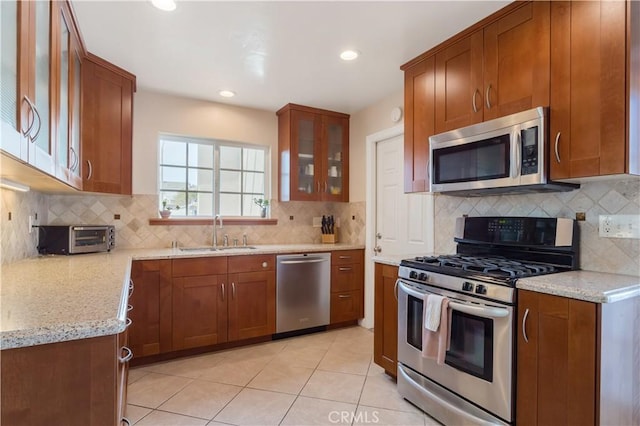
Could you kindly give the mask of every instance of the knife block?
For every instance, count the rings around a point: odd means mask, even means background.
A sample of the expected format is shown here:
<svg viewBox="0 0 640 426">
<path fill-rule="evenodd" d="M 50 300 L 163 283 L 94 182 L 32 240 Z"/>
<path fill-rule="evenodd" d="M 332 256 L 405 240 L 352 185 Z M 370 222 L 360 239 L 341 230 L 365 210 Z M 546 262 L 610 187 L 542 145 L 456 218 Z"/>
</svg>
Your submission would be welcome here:
<svg viewBox="0 0 640 426">
<path fill-rule="evenodd" d="M 338 228 L 336 227 L 333 234 L 321 234 L 322 239 L 322 243 L 337 243 L 338 241 Z"/>
</svg>

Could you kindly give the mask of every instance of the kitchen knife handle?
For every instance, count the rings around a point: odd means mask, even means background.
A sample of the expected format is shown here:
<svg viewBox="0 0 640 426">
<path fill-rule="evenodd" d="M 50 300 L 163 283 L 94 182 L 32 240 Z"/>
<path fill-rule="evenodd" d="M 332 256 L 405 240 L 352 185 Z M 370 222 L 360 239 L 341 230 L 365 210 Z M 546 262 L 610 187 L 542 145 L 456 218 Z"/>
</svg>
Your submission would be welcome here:
<svg viewBox="0 0 640 426">
<path fill-rule="evenodd" d="M 529 343 L 528 337 L 526 333 L 526 321 L 529 313 L 529 309 L 527 308 L 525 311 L 522 322 L 522 330 L 524 341 L 527 343 Z"/>
</svg>

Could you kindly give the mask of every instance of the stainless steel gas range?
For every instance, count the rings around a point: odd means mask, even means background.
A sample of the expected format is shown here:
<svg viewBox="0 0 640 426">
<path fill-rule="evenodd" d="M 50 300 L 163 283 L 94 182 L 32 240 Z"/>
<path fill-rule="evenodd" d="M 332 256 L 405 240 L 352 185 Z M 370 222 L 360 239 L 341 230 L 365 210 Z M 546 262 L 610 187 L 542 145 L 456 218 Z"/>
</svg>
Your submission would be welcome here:
<svg viewBox="0 0 640 426">
<path fill-rule="evenodd" d="M 405 398 L 446 425 L 473 424 L 511 424 L 515 418 L 515 323 L 517 302 L 515 284 L 518 278 L 577 269 L 578 249 L 577 224 L 571 219 L 512 217 L 465 217 L 457 219 L 454 239 L 457 243 L 456 254 L 418 257 L 401 261 L 397 283 L 398 309 L 398 391 Z M 426 305 L 429 295 L 444 296 L 448 302 L 448 322 L 449 344 L 443 363 L 422 355 Z"/>
</svg>

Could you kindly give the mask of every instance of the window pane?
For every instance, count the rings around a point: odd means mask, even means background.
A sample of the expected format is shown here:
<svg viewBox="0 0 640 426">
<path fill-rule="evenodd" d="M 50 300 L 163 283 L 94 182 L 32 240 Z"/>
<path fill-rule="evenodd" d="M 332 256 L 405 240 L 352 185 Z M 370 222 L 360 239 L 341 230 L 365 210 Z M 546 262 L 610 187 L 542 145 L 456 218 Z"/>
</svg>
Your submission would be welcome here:
<svg viewBox="0 0 640 426">
<path fill-rule="evenodd" d="M 161 191 L 160 196 L 161 203 L 160 201 L 159 209 L 162 209 L 162 201 L 167 200 L 166 207 L 172 209 L 172 216 L 185 216 L 185 208 L 186 192 Z M 179 209 L 177 208 L 179 205 Z"/>
<path fill-rule="evenodd" d="M 161 143 L 161 158 L 160 160 L 161 164 L 179 165 L 183 166 L 186 165 L 186 150 L 187 144 L 180 142 L 169 141 L 163 140 Z"/>
<path fill-rule="evenodd" d="M 220 170 L 220 192 L 241 192 L 241 188 L 240 183 L 241 172 L 229 171 Z"/>
<path fill-rule="evenodd" d="M 163 190 L 186 190 L 186 169 L 178 167 L 174 167 L 160 166 L 160 188 Z"/>
<path fill-rule="evenodd" d="M 265 151 L 256 149 L 244 149 L 243 166 L 243 170 L 260 171 L 264 171 L 265 167 Z"/>
<path fill-rule="evenodd" d="M 220 165 L 221 169 L 234 169 L 239 170 L 241 167 L 241 156 L 242 148 L 237 147 L 225 146 L 220 146 Z"/>
<path fill-rule="evenodd" d="M 213 192 L 213 170 L 195 169 L 188 169 L 188 187 L 189 191 L 204 191 Z"/>
<path fill-rule="evenodd" d="M 220 194 L 220 214 L 223 216 L 241 216 L 241 198 L 240 194 Z"/>
<path fill-rule="evenodd" d="M 262 196 L 244 195 L 243 198 L 243 209 L 242 216 L 261 216 L 261 208 L 256 205 L 253 201 L 254 198 L 263 198 Z"/>
<path fill-rule="evenodd" d="M 264 195 L 264 173 L 246 172 L 243 175 L 243 192 Z"/>
<path fill-rule="evenodd" d="M 214 149 L 213 145 L 209 145 L 193 143 L 188 143 L 188 157 L 189 166 L 196 167 L 200 167 L 213 169 Z"/>
<path fill-rule="evenodd" d="M 212 197 L 212 193 L 189 193 L 188 216 L 212 216 L 213 206 L 212 208 L 213 201 Z"/>
</svg>

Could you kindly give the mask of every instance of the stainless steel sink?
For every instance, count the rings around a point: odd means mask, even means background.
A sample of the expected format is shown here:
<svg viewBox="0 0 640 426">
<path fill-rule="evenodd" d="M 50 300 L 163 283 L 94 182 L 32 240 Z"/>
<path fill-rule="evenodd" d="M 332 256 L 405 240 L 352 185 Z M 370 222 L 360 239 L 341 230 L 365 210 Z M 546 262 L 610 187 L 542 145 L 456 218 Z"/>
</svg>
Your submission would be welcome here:
<svg viewBox="0 0 640 426">
<path fill-rule="evenodd" d="M 224 246 L 222 247 L 218 247 L 217 250 L 253 250 L 257 248 L 253 246 Z"/>
<path fill-rule="evenodd" d="M 214 251 L 237 250 L 253 250 L 257 248 L 253 246 L 220 246 L 216 248 L 212 247 L 184 247 L 180 248 L 180 251 L 193 252 L 200 251 L 204 252 L 209 251 Z"/>
</svg>

